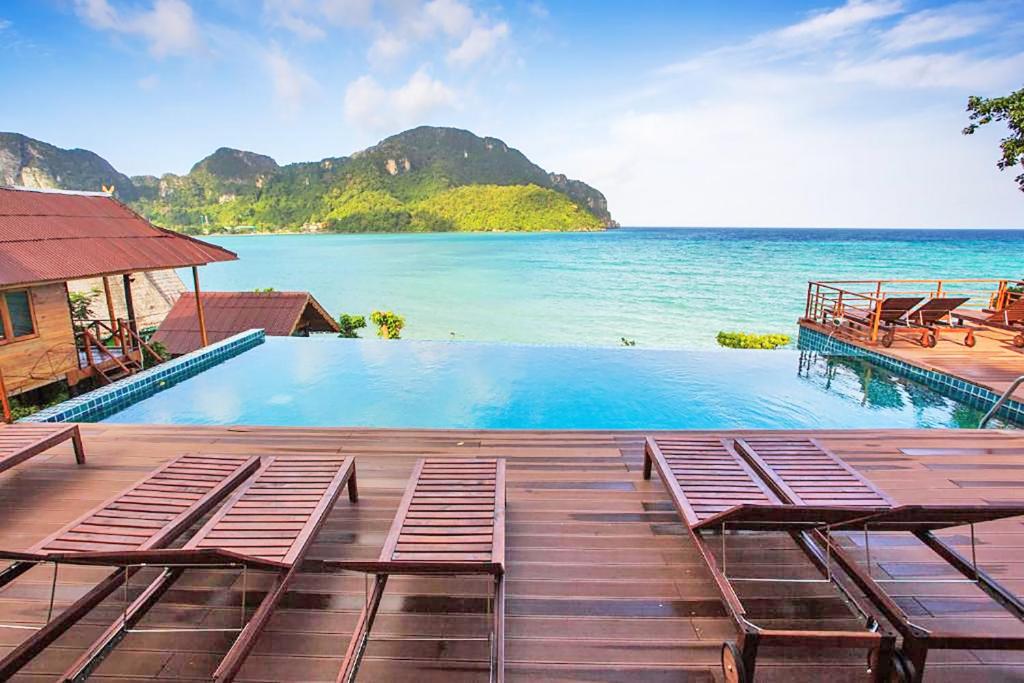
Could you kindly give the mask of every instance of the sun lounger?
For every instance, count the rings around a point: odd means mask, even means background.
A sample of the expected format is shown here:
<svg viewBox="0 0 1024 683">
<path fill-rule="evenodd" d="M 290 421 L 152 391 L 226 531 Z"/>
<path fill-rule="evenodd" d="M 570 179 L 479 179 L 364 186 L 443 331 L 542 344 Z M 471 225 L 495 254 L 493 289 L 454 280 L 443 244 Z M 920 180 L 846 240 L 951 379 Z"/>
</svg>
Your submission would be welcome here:
<svg viewBox="0 0 1024 683">
<path fill-rule="evenodd" d="M 928 649 L 1024 650 L 1024 635 L 1005 635 L 975 632 L 969 627 L 956 631 L 938 631 L 921 627 L 899 606 L 882 585 L 887 580 L 875 577 L 870 554 L 871 531 L 909 532 L 964 577 L 964 582 L 974 584 L 1017 619 L 1024 620 L 1024 602 L 978 567 L 975 559 L 965 557 L 934 534 L 935 530 L 963 526 L 970 526 L 972 551 L 974 547 L 974 524 L 1024 515 L 1024 505 L 913 505 L 895 506 L 888 497 L 815 440 L 799 438 L 736 439 L 736 449 L 780 499 L 795 506 L 817 505 L 830 500 L 837 506 L 863 508 L 862 517 L 833 523 L 831 531 L 856 531 L 864 535 L 865 563 L 860 563 L 847 550 L 816 531 L 811 537 L 827 548 L 849 577 L 904 639 L 894 662 L 895 672 L 899 679 L 916 683 L 922 681 Z M 927 577 L 900 577 L 903 582 L 911 580 L 919 585 L 935 581 Z"/>
<path fill-rule="evenodd" d="M 343 489 L 347 486 L 350 500 L 355 503 L 358 499 L 354 458 L 307 456 L 265 458 L 258 472 L 243 485 L 180 550 L 138 551 L 95 553 L 74 558 L 75 563 L 128 567 L 144 564 L 165 569 L 122 614 L 64 674 L 61 680 L 72 681 L 85 679 L 123 637 L 133 629 L 170 586 L 189 568 L 214 568 L 238 570 L 243 574 L 242 608 L 245 613 L 246 573 L 251 569 L 271 572 L 276 575 L 272 586 L 246 623 L 239 626 L 237 637 L 210 678 L 215 681 L 230 681 L 234 679 L 297 573 L 303 560 Z M 182 632 L 201 630 L 183 628 Z"/>
<path fill-rule="evenodd" d="M 918 342 L 925 348 L 936 347 L 941 333 L 955 331 L 964 333 L 964 343 L 968 348 L 975 345 L 974 329 L 961 323 L 953 323 L 952 314 L 961 306 L 969 301 L 969 297 L 933 297 L 917 308 L 887 327 L 881 339 L 883 346 L 890 347 L 901 328 L 918 333 Z"/>
<path fill-rule="evenodd" d="M 1021 296 L 1000 310 L 987 309 L 982 311 L 956 311 L 955 316 L 961 324 L 965 322 L 1018 332 L 1013 339 L 1013 344 L 1019 348 L 1024 348 L 1024 332 L 1020 332 L 1024 326 L 1024 296 Z"/>
<path fill-rule="evenodd" d="M 57 565 L 76 555 L 105 551 L 120 552 L 147 551 L 166 547 L 221 501 L 258 467 L 259 458 L 231 455 L 185 455 L 173 460 L 24 552 L 0 552 L 0 558 L 15 561 L 0 574 L 0 586 L 6 585 L 39 563 L 54 563 L 55 579 Z M 120 586 L 126 574 L 115 572 L 46 624 L 0 660 L 0 680 L 6 680 Z"/>
<path fill-rule="evenodd" d="M 3 426 L 0 430 L 0 473 L 38 454 L 45 452 L 57 444 L 70 439 L 73 445 L 77 464 L 85 464 L 85 453 L 78 425 L 62 423 L 20 423 Z"/>
<path fill-rule="evenodd" d="M 737 641 L 723 643 L 722 664 L 725 681 L 753 682 L 759 646 L 862 648 L 869 653 L 868 664 L 873 681 L 887 681 L 895 647 L 895 636 L 880 631 L 870 615 L 859 608 L 849 589 L 832 570 L 830 558 L 810 538 L 809 531 L 861 517 L 874 507 L 853 505 L 840 507 L 828 505 L 798 507 L 785 504 L 758 476 L 727 440 L 712 438 L 647 438 L 645 452 L 644 477 L 650 479 L 652 468 L 656 469 L 715 583 L 725 606 L 737 630 Z M 816 623 L 814 628 L 762 628 L 752 622 L 733 585 L 741 582 L 807 583 L 806 579 L 747 577 L 730 574 L 726 548 L 727 533 L 735 531 L 787 532 L 826 581 L 834 585 L 837 596 L 851 604 L 851 616 L 859 619 L 860 629 L 822 631 Z M 721 543 L 720 560 L 714 556 L 715 534 Z M 857 497 L 849 499 L 856 503 L 871 503 L 869 499 Z"/>
<path fill-rule="evenodd" d="M 338 562 L 339 567 L 376 574 L 373 588 L 357 622 L 337 680 L 351 683 L 355 679 L 389 575 L 491 575 L 494 581 L 492 633 L 490 639 L 490 681 L 499 683 L 504 680 L 504 657 L 505 461 L 498 459 L 440 459 L 433 458 L 418 461 L 378 560 L 374 562 Z"/>
<path fill-rule="evenodd" d="M 843 310 L 839 312 L 841 321 L 846 324 L 849 330 L 865 337 L 869 338 L 877 320 L 879 332 L 884 333 L 891 329 L 915 307 L 923 301 L 924 297 L 892 297 L 879 300 L 869 309 L 855 307 L 847 305 Z"/>
</svg>

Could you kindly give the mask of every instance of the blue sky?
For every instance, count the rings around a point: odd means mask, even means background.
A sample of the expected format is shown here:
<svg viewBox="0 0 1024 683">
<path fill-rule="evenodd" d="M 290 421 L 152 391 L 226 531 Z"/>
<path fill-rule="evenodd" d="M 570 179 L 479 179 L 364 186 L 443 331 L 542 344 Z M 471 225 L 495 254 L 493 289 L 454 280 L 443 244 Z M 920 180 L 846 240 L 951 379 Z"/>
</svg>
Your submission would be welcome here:
<svg viewBox="0 0 1024 683">
<path fill-rule="evenodd" d="M 453 125 L 501 138 L 543 166 L 589 182 L 605 192 L 613 214 L 626 225 L 944 227 L 1024 227 L 1024 194 L 995 165 L 1000 129 L 962 137 L 965 100 L 969 94 L 998 95 L 1024 86 L 1024 4 L 1012 0 L 939 3 L 892 0 L 785 2 L 598 2 L 427 0 L 9 0 L 0 6 L 0 129 L 20 132 L 65 147 L 91 148 L 127 174 L 181 172 L 221 145 L 268 153 L 281 163 L 344 155 L 418 124 Z"/>
</svg>

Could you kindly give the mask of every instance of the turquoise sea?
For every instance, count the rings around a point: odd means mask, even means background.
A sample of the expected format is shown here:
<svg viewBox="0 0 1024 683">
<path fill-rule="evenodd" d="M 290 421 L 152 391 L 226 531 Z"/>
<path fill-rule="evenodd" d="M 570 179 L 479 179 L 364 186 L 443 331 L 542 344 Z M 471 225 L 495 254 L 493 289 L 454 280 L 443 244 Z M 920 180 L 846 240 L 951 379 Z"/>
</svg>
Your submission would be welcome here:
<svg viewBox="0 0 1024 683">
<path fill-rule="evenodd" d="M 309 290 L 332 313 L 368 314 L 372 309 L 390 309 L 406 317 L 405 339 L 448 339 L 568 345 L 618 346 L 621 337 L 636 340 L 638 346 L 661 348 L 713 348 L 718 330 L 795 333 L 809 279 L 1023 277 L 1024 230 L 629 229 L 598 233 L 335 235 L 272 235 L 213 237 L 207 239 L 238 253 L 240 261 L 202 268 L 202 287 L 208 290 L 248 290 L 270 286 L 278 290 Z"/>
</svg>

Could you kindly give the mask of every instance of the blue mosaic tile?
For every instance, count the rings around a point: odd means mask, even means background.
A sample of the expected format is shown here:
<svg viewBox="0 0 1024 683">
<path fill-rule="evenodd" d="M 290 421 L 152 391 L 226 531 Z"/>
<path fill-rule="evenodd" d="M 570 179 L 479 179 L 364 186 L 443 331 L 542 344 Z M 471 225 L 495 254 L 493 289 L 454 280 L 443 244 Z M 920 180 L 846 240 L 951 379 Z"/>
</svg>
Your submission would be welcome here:
<svg viewBox="0 0 1024 683">
<path fill-rule="evenodd" d="M 870 350 L 854 345 L 817 331 L 800 327 L 798 337 L 798 348 L 823 354 L 865 358 L 875 364 L 893 372 L 921 382 L 944 396 L 982 410 L 987 410 L 998 400 L 999 395 L 989 389 L 962 379 L 931 370 L 927 370 Z M 997 416 L 1019 425 L 1024 423 L 1024 403 L 1010 399 L 998 411 Z"/>
<path fill-rule="evenodd" d="M 172 360 L 38 412 L 19 421 L 22 422 L 82 422 L 97 421 L 196 374 L 263 343 L 265 339 L 265 332 L 261 329 L 252 329 Z"/>
</svg>

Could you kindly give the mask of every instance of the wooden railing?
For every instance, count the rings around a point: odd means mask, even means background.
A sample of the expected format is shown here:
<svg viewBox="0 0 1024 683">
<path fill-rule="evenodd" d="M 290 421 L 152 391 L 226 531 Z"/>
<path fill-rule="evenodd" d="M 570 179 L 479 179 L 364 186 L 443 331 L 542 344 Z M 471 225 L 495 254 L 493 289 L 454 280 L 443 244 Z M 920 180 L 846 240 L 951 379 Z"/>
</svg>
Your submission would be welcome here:
<svg viewBox="0 0 1024 683">
<path fill-rule="evenodd" d="M 83 369 L 88 368 L 98 371 L 98 366 L 95 360 L 96 356 L 102 357 L 102 364 L 111 361 L 113 365 L 127 372 L 131 372 L 135 363 L 144 367 L 147 353 L 153 364 L 161 363 L 163 358 L 154 348 L 141 337 L 130 320 L 117 319 L 111 324 L 104 320 L 86 320 L 76 322 L 76 345 L 79 352 L 79 367 Z"/>
<path fill-rule="evenodd" d="M 1024 295 L 1024 281 L 1007 278 L 997 279 L 914 279 L 815 281 L 809 282 L 804 316 L 805 320 L 828 326 L 835 324 L 850 313 L 869 322 L 868 338 L 871 343 L 877 342 L 882 308 L 879 304 L 887 298 L 898 297 L 921 297 L 925 299 L 937 297 L 966 297 L 970 299 L 961 307 L 968 309 L 1002 310 L 1007 304 Z"/>
</svg>

